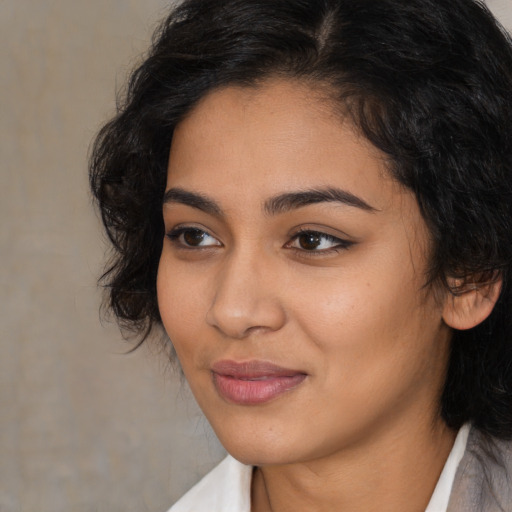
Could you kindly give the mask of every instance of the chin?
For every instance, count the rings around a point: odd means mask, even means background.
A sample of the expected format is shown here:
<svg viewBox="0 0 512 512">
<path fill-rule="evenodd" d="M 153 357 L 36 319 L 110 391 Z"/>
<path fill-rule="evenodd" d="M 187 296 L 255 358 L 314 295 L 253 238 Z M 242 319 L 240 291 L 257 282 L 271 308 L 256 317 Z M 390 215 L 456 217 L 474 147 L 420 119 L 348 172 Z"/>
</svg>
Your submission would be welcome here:
<svg viewBox="0 0 512 512">
<path fill-rule="evenodd" d="M 290 464 L 311 458 L 314 454 L 306 453 L 304 442 L 293 438 L 289 432 L 284 432 L 275 425 L 259 429 L 253 425 L 251 429 L 245 429 L 238 427 L 227 430 L 224 428 L 220 431 L 216 430 L 219 439 L 228 453 L 243 464 L 257 466 Z"/>
<path fill-rule="evenodd" d="M 276 432 L 275 426 L 260 426 L 253 424 L 256 422 L 237 422 L 228 426 L 228 420 L 223 419 L 221 427 L 212 422 L 212 427 L 221 443 L 229 454 L 242 463 L 248 465 L 256 465 L 283 464 L 289 462 L 288 458 L 298 453 L 290 444 L 290 439 L 285 436 L 281 433 Z"/>
<path fill-rule="evenodd" d="M 296 462 L 296 452 L 293 458 L 283 446 L 281 450 L 270 449 L 268 446 L 262 446 L 258 443 L 250 446 L 235 445 L 225 446 L 229 454 L 243 464 L 254 466 L 260 466 L 283 465 Z"/>
</svg>

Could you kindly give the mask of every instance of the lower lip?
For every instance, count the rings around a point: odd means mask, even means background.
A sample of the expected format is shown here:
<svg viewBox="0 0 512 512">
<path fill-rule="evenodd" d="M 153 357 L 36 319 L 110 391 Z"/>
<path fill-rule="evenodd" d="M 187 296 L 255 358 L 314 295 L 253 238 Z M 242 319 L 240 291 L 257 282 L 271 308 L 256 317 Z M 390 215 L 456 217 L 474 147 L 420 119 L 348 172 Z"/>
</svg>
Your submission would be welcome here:
<svg viewBox="0 0 512 512">
<path fill-rule="evenodd" d="M 290 376 L 270 376 L 266 378 L 255 379 L 251 380 L 213 373 L 213 381 L 218 392 L 223 398 L 232 403 L 240 405 L 254 405 L 266 403 L 295 388 L 305 380 L 306 374 L 297 374 Z"/>
</svg>

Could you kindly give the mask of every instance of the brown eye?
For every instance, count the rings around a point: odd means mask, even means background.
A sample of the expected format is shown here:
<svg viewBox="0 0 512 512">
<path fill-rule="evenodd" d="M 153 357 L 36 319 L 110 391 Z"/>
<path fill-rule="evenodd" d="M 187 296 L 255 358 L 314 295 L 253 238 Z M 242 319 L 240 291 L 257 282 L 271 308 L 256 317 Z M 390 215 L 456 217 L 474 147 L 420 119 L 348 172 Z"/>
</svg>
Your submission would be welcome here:
<svg viewBox="0 0 512 512">
<path fill-rule="evenodd" d="M 301 249 L 308 250 L 315 250 L 321 245 L 322 241 L 322 236 L 318 233 L 311 232 L 307 232 L 298 236 L 297 240 L 299 245 Z"/>
<path fill-rule="evenodd" d="M 185 248 L 200 248 L 216 246 L 221 246 L 222 244 L 214 237 L 207 232 L 203 230 L 191 227 L 190 228 L 184 227 L 186 228 L 178 228 L 167 233 L 167 236 L 173 244 L 174 244 L 178 247 Z"/>
<path fill-rule="evenodd" d="M 186 244 L 190 246 L 198 246 L 202 244 L 202 243 L 208 235 L 203 231 L 195 229 L 191 229 L 183 232 L 183 239 Z"/>
<path fill-rule="evenodd" d="M 306 252 L 318 254 L 327 254 L 330 252 L 337 252 L 342 249 L 348 249 L 354 242 L 336 237 L 329 234 L 317 231 L 301 231 L 293 237 L 286 247 L 297 249 Z"/>
</svg>

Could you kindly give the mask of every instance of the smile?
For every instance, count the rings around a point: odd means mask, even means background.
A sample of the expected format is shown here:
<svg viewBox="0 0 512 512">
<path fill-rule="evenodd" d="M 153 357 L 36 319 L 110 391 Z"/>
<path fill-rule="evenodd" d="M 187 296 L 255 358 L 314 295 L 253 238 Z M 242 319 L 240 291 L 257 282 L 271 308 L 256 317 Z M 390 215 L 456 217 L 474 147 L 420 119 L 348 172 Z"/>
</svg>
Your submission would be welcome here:
<svg viewBox="0 0 512 512">
<path fill-rule="evenodd" d="M 300 385 L 308 375 L 301 371 L 282 368 L 264 361 L 251 361 L 240 363 L 233 361 L 219 361 L 212 366 L 212 376 L 215 387 L 220 396 L 229 402 L 239 405 L 256 405 L 268 402 Z"/>
</svg>

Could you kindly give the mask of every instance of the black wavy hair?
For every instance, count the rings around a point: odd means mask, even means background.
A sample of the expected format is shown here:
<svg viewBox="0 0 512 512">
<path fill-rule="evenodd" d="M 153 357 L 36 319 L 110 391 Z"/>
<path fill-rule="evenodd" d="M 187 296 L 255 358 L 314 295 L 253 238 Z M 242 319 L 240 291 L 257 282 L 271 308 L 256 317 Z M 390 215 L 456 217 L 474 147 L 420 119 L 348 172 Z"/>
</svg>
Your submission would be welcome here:
<svg viewBox="0 0 512 512">
<path fill-rule="evenodd" d="M 157 29 L 148 55 L 131 77 L 115 118 L 103 127 L 93 145 L 90 162 L 90 183 L 114 251 L 102 280 L 108 291 L 107 303 L 122 326 L 136 332 L 141 343 L 161 323 L 156 296 L 156 276 L 164 234 L 161 210 L 169 151 L 174 128 L 209 91 L 230 84 L 253 86 L 274 75 L 324 86 L 369 141 L 388 156 L 390 173 L 403 185 L 414 192 L 434 242 L 428 281 L 446 283 L 450 276 L 476 285 L 502 278 L 502 292 L 490 318 L 469 331 L 454 331 L 447 378 L 441 400 L 441 412 L 447 424 L 455 429 L 470 420 L 480 431 L 500 437 L 512 437 L 512 41 L 481 1 L 466 0 L 184 0 Z M 450 292 L 464 294 L 464 285 Z"/>
</svg>

